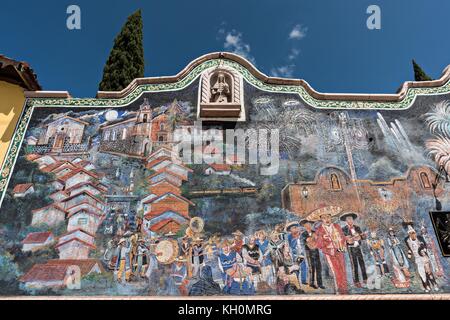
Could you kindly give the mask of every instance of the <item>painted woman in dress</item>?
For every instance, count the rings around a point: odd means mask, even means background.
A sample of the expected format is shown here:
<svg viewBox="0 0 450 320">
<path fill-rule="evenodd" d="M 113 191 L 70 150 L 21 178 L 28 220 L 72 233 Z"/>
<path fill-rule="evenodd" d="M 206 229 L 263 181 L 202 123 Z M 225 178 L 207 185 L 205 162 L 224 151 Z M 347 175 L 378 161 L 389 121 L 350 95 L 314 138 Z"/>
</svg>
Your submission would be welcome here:
<svg viewBox="0 0 450 320">
<path fill-rule="evenodd" d="M 394 275 L 393 276 L 392 281 L 395 287 L 400 288 L 406 288 L 410 286 L 410 279 L 409 265 L 406 254 L 404 252 L 401 246 L 401 242 L 397 237 L 393 228 L 389 228 L 387 241 L 390 257 L 392 262 Z"/>
</svg>

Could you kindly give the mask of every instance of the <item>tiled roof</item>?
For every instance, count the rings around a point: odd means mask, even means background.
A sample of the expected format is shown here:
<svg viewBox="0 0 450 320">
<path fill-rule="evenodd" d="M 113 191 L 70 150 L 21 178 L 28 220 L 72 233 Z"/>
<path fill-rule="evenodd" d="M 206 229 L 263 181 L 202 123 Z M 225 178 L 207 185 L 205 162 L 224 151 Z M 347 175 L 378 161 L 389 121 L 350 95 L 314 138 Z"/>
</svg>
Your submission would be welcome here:
<svg viewBox="0 0 450 320">
<path fill-rule="evenodd" d="M 25 282 L 35 282 L 37 281 L 44 282 L 63 281 L 66 276 L 67 270 L 69 266 L 65 265 L 57 265 L 39 264 L 35 264 L 29 271 L 20 278 L 20 281 Z"/>
<path fill-rule="evenodd" d="M 43 243 L 47 241 L 49 237 L 53 236 L 51 232 L 32 232 L 34 233 L 29 233 L 26 237 L 22 242 L 24 244 L 34 244 Z"/>
<path fill-rule="evenodd" d="M 163 194 L 160 196 L 149 201 L 149 203 L 156 203 L 163 199 L 164 198 L 168 196 L 170 196 L 180 200 L 189 204 L 193 206 L 195 206 L 195 204 L 188 199 L 180 195 L 177 195 L 171 192 L 166 192 L 168 193 Z"/>
<path fill-rule="evenodd" d="M 231 169 L 230 165 L 226 164 L 218 164 L 212 163 L 214 164 L 209 164 L 209 167 L 213 168 L 216 171 L 230 171 Z"/>
<path fill-rule="evenodd" d="M 160 230 L 169 223 L 172 222 L 173 222 L 179 225 L 180 223 L 175 220 L 171 218 L 166 219 L 159 221 L 161 222 L 156 223 L 150 227 L 150 230 L 153 232 L 158 232 Z"/>
<path fill-rule="evenodd" d="M 42 88 L 38 82 L 37 77 L 33 70 L 27 62 L 14 60 L 3 55 L 0 55 L 0 80 L 19 85 L 20 86 L 29 91 L 33 91 L 42 90 Z"/>
<path fill-rule="evenodd" d="M 98 265 L 101 272 L 105 272 L 104 271 L 103 267 L 100 261 L 96 259 L 83 259 L 79 260 L 73 259 L 53 259 L 48 261 L 46 264 L 49 265 L 54 265 L 67 266 L 76 265 L 80 267 L 81 274 L 82 276 L 86 275 L 94 268 L 96 264 Z"/>
<path fill-rule="evenodd" d="M 27 190 L 33 186 L 33 184 L 31 183 L 26 183 L 24 184 L 18 184 L 14 187 L 13 192 L 14 193 L 23 193 L 27 191 Z"/>
<path fill-rule="evenodd" d="M 49 205 L 38 209 L 32 210 L 32 213 L 34 213 L 44 210 L 48 208 L 53 207 L 58 210 L 63 211 L 61 212 L 68 213 L 65 210 L 56 204 L 54 203 L 53 203 Z"/>
<path fill-rule="evenodd" d="M 95 249 L 96 247 L 95 245 L 88 243 L 88 242 L 78 238 L 79 237 L 75 237 L 59 243 L 54 247 L 56 248 L 60 247 L 68 243 L 73 241 L 77 241 L 87 246 L 93 248 L 91 249 Z"/>
<path fill-rule="evenodd" d="M 59 178 L 60 181 L 65 182 L 77 174 L 81 172 L 86 174 L 98 180 L 99 176 L 90 171 L 86 170 L 82 168 L 78 168 L 67 174 Z"/>
<path fill-rule="evenodd" d="M 104 204 L 104 201 L 103 201 L 99 199 L 87 190 L 84 190 L 80 192 L 64 199 L 60 201 L 62 202 L 66 202 L 83 194 L 87 195 L 88 196 L 97 202 Z"/>
</svg>

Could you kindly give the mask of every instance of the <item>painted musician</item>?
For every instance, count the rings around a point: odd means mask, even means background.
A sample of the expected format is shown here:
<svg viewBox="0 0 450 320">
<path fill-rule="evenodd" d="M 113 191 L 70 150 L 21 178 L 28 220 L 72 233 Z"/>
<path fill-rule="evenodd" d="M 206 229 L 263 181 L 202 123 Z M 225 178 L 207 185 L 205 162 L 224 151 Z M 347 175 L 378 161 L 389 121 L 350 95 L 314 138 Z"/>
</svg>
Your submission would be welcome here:
<svg viewBox="0 0 450 320">
<path fill-rule="evenodd" d="M 319 250 L 316 245 L 316 236 L 315 232 L 312 227 L 313 222 L 306 219 L 300 220 L 300 224 L 305 230 L 301 236 L 307 259 L 309 267 L 309 286 L 315 289 L 319 288 L 324 289 L 326 288 L 323 286 L 322 277 L 322 267 L 320 258 L 320 254 Z"/>
<path fill-rule="evenodd" d="M 356 220 L 358 216 L 355 212 L 347 212 L 340 216 L 340 220 L 345 222 L 346 224 L 342 229 L 346 239 L 347 248 L 350 261 L 352 265 L 353 275 L 353 282 L 355 287 L 360 288 L 362 287 L 359 277 L 359 269 L 361 272 L 361 274 L 364 285 L 368 284 L 367 283 L 367 277 L 366 268 L 361 246 L 363 241 L 366 237 L 359 226 L 354 224 L 354 220 Z"/>
<path fill-rule="evenodd" d="M 320 214 L 321 224 L 316 230 L 317 240 L 316 245 L 321 250 L 325 257 L 330 270 L 333 277 L 335 288 L 338 294 L 346 294 L 348 291 L 344 253 L 346 249 L 346 242 L 344 233 L 339 225 L 331 222 L 331 214 L 327 211 L 325 211 Z"/>
</svg>

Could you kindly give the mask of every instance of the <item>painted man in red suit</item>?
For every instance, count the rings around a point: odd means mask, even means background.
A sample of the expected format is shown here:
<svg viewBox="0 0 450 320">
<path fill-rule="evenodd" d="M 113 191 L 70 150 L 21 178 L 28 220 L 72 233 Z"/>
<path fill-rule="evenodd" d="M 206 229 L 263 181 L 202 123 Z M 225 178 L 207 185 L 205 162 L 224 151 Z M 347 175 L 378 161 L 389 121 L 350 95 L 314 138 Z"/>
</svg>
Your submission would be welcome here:
<svg viewBox="0 0 450 320">
<path fill-rule="evenodd" d="M 338 224 L 331 222 L 331 214 L 325 212 L 320 215 L 322 222 L 316 231 L 317 241 L 317 247 L 321 250 L 325 257 L 334 280 L 334 282 L 337 293 L 342 294 L 346 294 L 348 289 L 347 286 L 347 278 L 344 254 L 346 246 L 345 237 L 341 228 Z"/>
</svg>

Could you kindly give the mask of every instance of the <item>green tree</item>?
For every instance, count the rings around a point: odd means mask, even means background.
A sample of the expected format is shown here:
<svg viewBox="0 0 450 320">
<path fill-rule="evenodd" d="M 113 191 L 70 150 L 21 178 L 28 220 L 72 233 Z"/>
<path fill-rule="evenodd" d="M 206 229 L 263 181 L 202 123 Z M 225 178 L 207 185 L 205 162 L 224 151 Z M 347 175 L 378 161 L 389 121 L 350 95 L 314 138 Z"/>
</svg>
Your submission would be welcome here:
<svg viewBox="0 0 450 320">
<path fill-rule="evenodd" d="M 104 68 L 103 74 L 103 78 L 99 85 L 99 90 L 104 91 L 119 91 L 123 89 L 134 79 L 144 76 L 144 61 L 143 38 L 143 26 L 142 22 L 141 11 L 139 10 L 129 16 L 119 35 L 115 38 L 114 44 Z"/>
<path fill-rule="evenodd" d="M 429 81 L 434 80 L 426 74 L 423 70 L 415 61 L 416 60 L 412 60 L 412 61 L 414 72 L 415 81 Z"/>
</svg>

